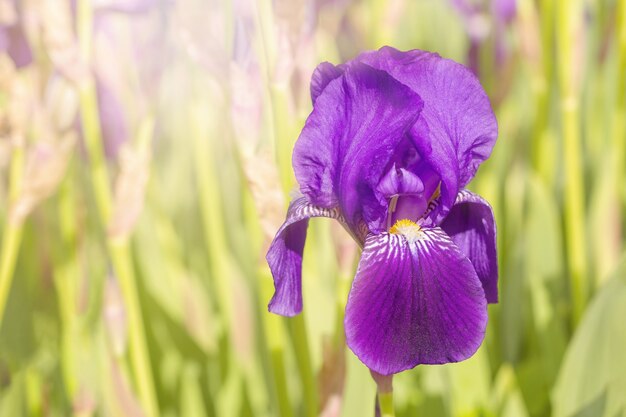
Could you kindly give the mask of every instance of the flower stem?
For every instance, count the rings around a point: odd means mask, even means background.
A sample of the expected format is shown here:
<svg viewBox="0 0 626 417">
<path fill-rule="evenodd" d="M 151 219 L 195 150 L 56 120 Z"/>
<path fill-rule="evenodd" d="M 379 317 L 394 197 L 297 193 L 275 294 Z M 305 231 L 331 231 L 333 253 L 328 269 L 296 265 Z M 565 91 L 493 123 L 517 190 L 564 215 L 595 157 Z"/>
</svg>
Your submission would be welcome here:
<svg viewBox="0 0 626 417">
<path fill-rule="evenodd" d="M 559 57 L 559 81 L 561 92 L 561 110 L 563 142 L 565 165 L 565 196 L 564 207 L 567 254 L 573 310 L 572 318 L 574 326 L 578 323 L 584 310 L 587 297 L 587 284 L 585 280 L 587 271 L 586 241 L 585 230 L 586 221 L 584 203 L 584 190 L 582 156 L 579 120 L 580 108 L 579 91 L 580 75 L 575 72 L 583 65 L 581 57 L 575 54 L 583 53 L 575 45 L 576 40 L 580 35 L 582 28 L 582 9 L 580 1 L 559 0 L 557 6 L 557 45 Z"/>
<path fill-rule="evenodd" d="M 1 326 L 9 292 L 11 285 L 13 276 L 22 234 L 22 225 L 8 222 L 3 233 L 2 251 L 0 256 L 0 328 Z"/>
<path fill-rule="evenodd" d="M 60 244 L 64 250 L 70 254 L 67 258 L 59 262 L 54 271 L 54 278 L 59 304 L 59 315 L 61 319 L 61 351 L 62 359 L 61 364 L 62 374 L 68 398 L 73 401 L 78 388 L 75 365 L 75 345 L 73 335 L 76 328 L 76 315 L 75 308 L 77 284 L 77 278 L 79 274 L 79 267 L 77 263 L 76 230 L 76 214 L 74 196 L 74 189 L 71 176 L 69 175 L 61 185 L 59 193 L 58 219 L 61 235 Z M 67 170 L 71 172 L 71 165 Z"/>
<path fill-rule="evenodd" d="M 158 407 L 153 384 L 153 379 L 143 319 L 141 313 L 140 304 L 135 274 L 134 273 L 129 245 L 125 239 L 117 241 L 110 241 L 108 245 L 113 266 L 120 283 L 129 321 L 129 346 L 138 394 L 148 416 L 158 416 Z"/>
<path fill-rule="evenodd" d="M 272 370 L 272 374 L 278 410 L 278 415 L 282 417 L 292 417 L 293 413 L 289 397 L 285 366 L 284 355 L 285 352 L 284 343 L 285 338 L 282 318 L 276 315 L 267 313 L 267 311 L 263 311 L 261 317 L 264 325 L 265 337 L 268 343 L 269 354 L 269 358 Z M 271 276 L 265 267 L 260 273 L 260 305 L 264 306 L 271 297 L 273 290 L 273 285 Z"/>
<path fill-rule="evenodd" d="M 312 367 L 305 321 L 304 312 L 290 319 L 293 335 L 293 339 L 297 362 L 303 386 L 305 406 L 306 411 L 305 415 L 309 417 L 315 417 L 318 415 L 317 392 L 317 382 Z"/>
<path fill-rule="evenodd" d="M 393 392 L 389 392 L 385 393 L 378 393 L 378 400 L 379 406 L 381 413 L 381 417 L 394 417 L 395 415 L 393 403 Z"/>
<path fill-rule="evenodd" d="M 5 229 L 3 231 L 2 247 L 0 255 L 0 329 L 1 329 L 8 296 L 11 287 L 22 235 L 22 222 L 11 221 L 10 210 L 7 216 Z M 14 148 L 12 155 L 10 170 L 10 184 L 9 197 L 10 201 L 14 201 L 18 195 L 21 182 L 24 159 L 24 147 L 19 145 Z"/>
<path fill-rule="evenodd" d="M 393 375 L 381 375 L 374 371 L 370 370 L 372 377 L 377 385 L 377 396 L 378 406 L 382 417 L 395 417 L 395 413 L 393 403 Z"/>
<path fill-rule="evenodd" d="M 617 247 L 606 255 L 601 259 L 607 273 L 613 270 L 617 263 L 623 247 L 622 238 L 623 213 L 620 209 L 624 192 L 623 181 L 625 170 L 625 160 L 626 146 L 625 142 L 626 130 L 626 82 L 626 38 L 626 0 L 620 0 L 617 7 L 617 59 L 618 63 L 616 96 L 612 122 L 612 150 L 611 155 L 612 159 L 611 192 L 613 196 L 612 203 L 614 207 L 613 212 L 613 222 L 617 236 L 613 243 Z"/>
</svg>

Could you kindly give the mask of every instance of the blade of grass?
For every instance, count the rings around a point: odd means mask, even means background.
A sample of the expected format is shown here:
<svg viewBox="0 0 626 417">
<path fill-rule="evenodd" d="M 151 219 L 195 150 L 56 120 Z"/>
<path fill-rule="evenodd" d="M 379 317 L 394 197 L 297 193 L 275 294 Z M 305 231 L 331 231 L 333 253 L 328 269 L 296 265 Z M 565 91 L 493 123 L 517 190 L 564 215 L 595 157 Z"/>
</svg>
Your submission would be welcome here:
<svg viewBox="0 0 626 417">
<path fill-rule="evenodd" d="M 559 65 L 560 108 L 562 123 L 562 136 L 564 152 L 565 177 L 564 192 L 564 209 L 567 255 L 572 303 L 572 319 L 574 327 L 578 323 L 585 308 L 588 295 L 587 270 L 587 254 L 585 230 L 586 219 L 585 214 L 585 193 L 583 175 L 583 167 L 579 120 L 580 121 L 579 73 L 584 62 L 576 54 L 582 53 L 577 43 L 581 35 L 583 20 L 582 6 L 580 1 L 559 0 L 557 6 L 557 53 Z"/>
<path fill-rule="evenodd" d="M 11 220 L 10 215 L 8 215 L 6 221 L 5 228 L 3 232 L 2 247 L 0 255 L 0 328 L 1 330 L 7 300 L 11 286 L 22 236 L 22 222 L 16 222 Z M 16 146 L 12 154 L 10 172 L 9 198 L 12 202 L 17 195 L 19 190 L 24 162 L 24 150 L 23 146 Z"/>
</svg>

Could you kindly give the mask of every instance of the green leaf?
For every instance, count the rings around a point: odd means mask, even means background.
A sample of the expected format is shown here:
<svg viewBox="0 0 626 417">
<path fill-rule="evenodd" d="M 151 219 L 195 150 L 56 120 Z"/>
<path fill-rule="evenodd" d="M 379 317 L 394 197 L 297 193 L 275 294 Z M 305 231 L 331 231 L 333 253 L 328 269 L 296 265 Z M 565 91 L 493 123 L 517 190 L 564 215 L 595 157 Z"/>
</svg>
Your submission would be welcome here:
<svg viewBox="0 0 626 417">
<path fill-rule="evenodd" d="M 626 315 L 626 262 L 622 262 L 613 278 L 603 286 L 602 290 L 597 294 L 587 311 L 567 351 L 553 395 L 554 417 L 580 417 L 584 416 L 611 417 L 626 415 L 626 359 L 624 355 L 626 344 L 626 333 L 624 329 L 624 319 Z"/>
<path fill-rule="evenodd" d="M 26 397 L 23 374 L 18 372 L 12 380 L 10 384 L 7 388 L 2 387 L 2 392 L 0 395 L 0 415 L 3 416 L 16 416 L 14 417 L 26 416 Z"/>
</svg>

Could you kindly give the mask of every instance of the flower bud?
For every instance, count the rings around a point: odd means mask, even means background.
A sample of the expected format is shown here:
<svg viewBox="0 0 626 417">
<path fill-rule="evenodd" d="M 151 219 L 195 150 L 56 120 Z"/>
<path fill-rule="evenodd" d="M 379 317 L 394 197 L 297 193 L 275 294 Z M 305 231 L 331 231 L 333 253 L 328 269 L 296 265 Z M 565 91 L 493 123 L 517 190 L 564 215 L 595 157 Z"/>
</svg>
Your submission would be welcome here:
<svg viewBox="0 0 626 417">
<path fill-rule="evenodd" d="M 22 222 L 30 213 L 36 205 L 53 194 L 64 175 L 76 138 L 74 132 L 69 132 L 57 142 L 41 141 L 33 145 L 27 152 L 24 175 L 18 196 L 10 208 L 9 218 L 12 223 L 17 224 Z"/>
<path fill-rule="evenodd" d="M 42 0 L 40 7 L 40 12 L 39 16 L 42 27 L 43 39 L 44 46 L 48 53 L 51 60 L 56 68 L 64 77 L 77 84 L 83 83 L 89 77 L 89 70 L 87 65 L 81 57 L 77 40 L 74 33 L 74 27 L 69 2 L 59 2 L 56 0 Z"/>
<path fill-rule="evenodd" d="M 134 149 L 129 145 L 122 147 L 120 155 L 120 171 L 115 184 L 113 214 L 108 229 L 108 236 L 114 239 L 124 239 L 131 233 L 143 209 L 145 190 L 149 175 L 149 170 L 150 154 L 148 148 L 142 149 Z"/>
<path fill-rule="evenodd" d="M 128 327 L 127 317 L 119 284 L 115 277 L 110 276 L 106 279 L 104 291 L 103 320 L 104 320 L 111 349 L 113 353 L 116 357 L 122 357 L 126 350 L 127 345 Z"/>
</svg>

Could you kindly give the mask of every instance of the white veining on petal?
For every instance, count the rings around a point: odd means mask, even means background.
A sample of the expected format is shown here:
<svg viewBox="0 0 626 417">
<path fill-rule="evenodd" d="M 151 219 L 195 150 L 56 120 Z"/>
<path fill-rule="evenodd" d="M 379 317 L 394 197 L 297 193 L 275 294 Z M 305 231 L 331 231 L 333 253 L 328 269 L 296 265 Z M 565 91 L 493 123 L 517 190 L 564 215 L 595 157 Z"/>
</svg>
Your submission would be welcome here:
<svg viewBox="0 0 626 417">
<path fill-rule="evenodd" d="M 366 237 L 369 232 L 367 226 L 364 222 L 360 222 L 356 229 L 351 229 L 348 225 L 339 207 L 325 208 L 311 205 L 305 197 L 292 201 L 291 213 L 288 217 L 292 218 L 303 219 L 315 217 L 323 217 L 335 219 L 343 226 L 358 244 L 362 247 Z"/>
</svg>

